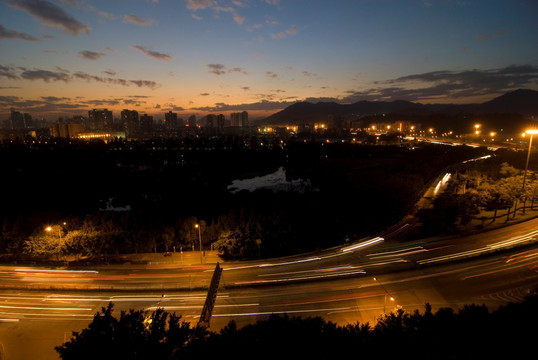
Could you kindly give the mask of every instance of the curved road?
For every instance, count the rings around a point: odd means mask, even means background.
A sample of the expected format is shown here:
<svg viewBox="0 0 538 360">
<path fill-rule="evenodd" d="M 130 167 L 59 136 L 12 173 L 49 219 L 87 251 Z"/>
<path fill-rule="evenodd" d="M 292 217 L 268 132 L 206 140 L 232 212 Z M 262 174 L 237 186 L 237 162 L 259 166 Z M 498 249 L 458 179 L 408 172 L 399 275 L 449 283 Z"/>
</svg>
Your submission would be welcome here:
<svg viewBox="0 0 538 360">
<path fill-rule="evenodd" d="M 519 301 L 538 287 L 538 218 L 499 229 L 459 238 L 429 239 L 404 244 L 392 243 L 378 238 L 366 239 L 350 246 L 331 249 L 318 253 L 263 262 L 222 263 L 223 273 L 210 328 L 216 331 L 233 319 L 240 325 L 253 322 L 275 312 L 299 316 L 321 316 L 338 324 L 375 322 L 378 317 L 398 306 L 410 311 L 423 311 L 425 303 L 430 303 L 434 311 L 441 307 L 461 308 L 464 304 L 485 304 L 492 310 L 511 301 Z M 117 311 L 131 308 L 152 310 L 158 307 L 179 314 L 194 325 L 198 320 L 217 258 L 210 253 L 201 265 L 197 253 L 191 253 L 192 259 L 180 258 L 175 254 L 161 264 L 113 266 L 88 269 L 52 269 L 5 266 L 0 267 L 0 346 L 6 359 L 59 359 L 53 348 L 69 339 L 71 332 L 83 329 L 101 307 L 112 301 Z"/>
</svg>

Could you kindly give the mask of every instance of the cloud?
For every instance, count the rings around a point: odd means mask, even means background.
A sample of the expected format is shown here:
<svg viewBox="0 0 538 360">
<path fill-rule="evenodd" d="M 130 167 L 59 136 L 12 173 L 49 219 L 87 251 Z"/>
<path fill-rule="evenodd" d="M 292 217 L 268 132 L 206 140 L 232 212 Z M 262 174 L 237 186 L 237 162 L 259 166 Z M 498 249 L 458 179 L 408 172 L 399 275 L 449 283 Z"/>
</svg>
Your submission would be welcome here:
<svg viewBox="0 0 538 360">
<path fill-rule="evenodd" d="M 233 6 L 220 6 L 217 1 L 213 0 L 187 0 L 187 9 L 195 12 L 200 10 L 211 9 L 218 15 L 222 12 L 228 13 L 232 14 L 233 18 L 236 23 L 240 25 L 244 23 L 245 17 L 240 15 Z M 242 2 L 237 0 L 233 0 L 232 4 L 238 7 L 242 7 L 247 6 Z M 193 15 L 192 15 L 196 20 L 201 20 L 201 17 Z"/>
<path fill-rule="evenodd" d="M 503 29 L 492 33 L 484 34 L 479 34 L 475 35 L 475 38 L 478 40 L 483 41 L 487 41 L 493 38 L 501 37 L 511 32 L 513 30 L 509 29 Z"/>
<path fill-rule="evenodd" d="M 317 75 L 317 74 L 309 72 L 310 71 L 303 71 L 302 74 L 303 76 L 308 77 L 316 77 Z"/>
<path fill-rule="evenodd" d="M 76 80 L 82 80 L 90 82 L 94 82 L 124 86 L 130 86 L 134 85 L 138 87 L 145 87 L 153 90 L 161 86 L 154 81 L 148 80 L 128 80 L 119 78 L 107 77 L 101 77 L 81 72 L 76 72 L 72 74 L 68 70 L 57 69 L 57 71 L 44 70 L 40 69 L 29 70 L 24 68 L 16 68 L 9 66 L 0 65 L 0 78 L 5 78 L 11 80 L 27 80 L 34 81 L 41 80 L 47 82 L 55 82 L 62 81 L 67 83 Z"/>
<path fill-rule="evenodd" d="M 285 31 L 275 34 L 271 34 L 271 37 L 274 39 L 280 39 L 284 38 L 289 35 L 295 35 L 297 32 L 297 27 L 295 24 Z"/>
<path fill-rule="evenodd" d="M 109 20 L 113 20 L 116 19 L 116 16 L 110 13 L 103 11 L 99 11 L 98 14 L 99 17 L 105 19 Z"/>
<path fill-rule="evenodd" d="M 236 67 L 236 68 L 229 69 L 228 72 L 230 73 L 237 72 L 241 73 L 245 75 L 249 75 L 248 74 L 243 68 Z"/>
<path fill-rule="evenodd" d="M 167 54 L 161 53 L 154 51 L 148 49 L 142 46 L 138 45 L 131 45 L 130 47 L 137 50 L 141 52 L 145 55 L 154 59 L 167 61 L 172 59 L 172 56 Z"/>
<path fill-rule="evenodd" d="M 133 14 L 129 14 L 131 15 L 125 15 L 124 18 L 123 22 L 126 23 L 131 23 L 142 26 L 150 26 L 154 23 L 153 22 L 152 20 L 148 20 L 150 21 L 141 18 Z"/>
<path fill-rule="evenodd" d="M 273 78 L 271 79 L 278 78 L 278 75 L 275 73 L 271 71 L 266 71 L 266 77 Z"/>
<path fill-rule="evenodd" d="M 295 101 L 274 101 L 262 100 L 262 101 L 253 103 L 241 104 L 233 104 L 217 103 L 213 106 L 211 106 L 192 108 L 191 110 L 208 112 L 227 111 L 237 111 L 241 110 L 250 111 L 275 111 L 280 110 L 297 102 Z"/>
<path fill-rule="evenodd" d="M 15 40 L 36 41 L 40 41 L 40 39 L 26 33 L 15 30 L 9 30 L 0 24 L 0 39 L 11 39 Z"/>
<path fill-rule="evenodd" d="M 76 36 L 81 32 L 84 32 L 89 35 L 90 27 L 78 21 L 62 9 L 62 8 L 55 4 L 44 0 L 10 0 L 7 5 L 27 12 L 38 19 L 43 23 L 48 26 L 54 27 Z"/>
<path fill-rule="evenodd" d="M 212 7 L 216 5 L 215 1 L 211 0 L 187 0 L 187 8 L 194 11 L 201 10 Z"/>
<path fill-rule="evenodd" d="M 521 88 L 536 87 L 538 83 L 538 66 L 532 65 L 513 65 L 501 68 L 484 70 L 449 71 L 445 70 L 410 75 L 382 82 L 375 82 L 378 87 L 362 91 L 351 91 L 341 102 L 355 102 L 361 100 L 403 100 L 416 101 L 440 98 L 451 99 L 462 99 L 471 97 L 501 94 Z"/>
<path fill-rule="evenodd" d="M 97 60 L 107 54 L 100 52 L 95 52 L 86 50 L 78 52 L 79 56 L 79 57 L 90 60 Z"/>
<path fill-rule="evenodd" d="M 207 72 L 217 75 L 221 75 L 226 74 L 225 67 L 225 65 L 221 64 L 208 64 L 207 66 L 210 70 Z"/>
<path fill-rule="evenodd" d="M 16 74 L 16 69 L 12 67 L 0 65 L 0 78 L 5 78 L 9 80 L 19 80 L 20 78 L 18 74 Z"/>
<path fill-rule="evenodd" d="M 46 82 L 53 82 L 60 81 L 67 82 L 70 80 L 70 76 L 63 72 L 56 72 L 45 70 L 26 70 L 21 73 L 21 77 L 27 80 L 42 80 Z"/>
<path fill-rule="evenodd" d="M 249 75 L 247 74 L 249 73 L 242 68 L 238 67 L 227 69 L 225 65 L 223 64 L 207 64 L 208 69 L 209 69 L 208 73 L 211 73 L 220 76 L 220 75 L 224 75 L 227 73 L 241 73 L 245 75 Z"/>
</svg>

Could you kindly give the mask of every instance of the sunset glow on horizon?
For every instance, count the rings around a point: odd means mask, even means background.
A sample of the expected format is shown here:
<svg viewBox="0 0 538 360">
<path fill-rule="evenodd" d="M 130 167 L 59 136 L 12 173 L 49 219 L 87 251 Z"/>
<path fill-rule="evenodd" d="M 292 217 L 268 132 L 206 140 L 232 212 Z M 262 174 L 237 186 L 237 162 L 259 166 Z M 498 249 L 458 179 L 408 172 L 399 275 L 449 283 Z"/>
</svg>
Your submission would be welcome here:
<svg viewBox="0 0 538 360">
<path fill-rule="evenodd" d="M 362 100 L 406 100 L 424 103 L 462 103 L 483 102 L 510 91 L 522 88 L 538 90 L 538 3 L 534 1 L 482 1 L 308 0 L 0 0 L 0 120 L 8 117 L 11 108 L 53 121 L 60 116 L 88 115 L 88 110 L 107 108 L 117 117 L 122 109 L 130 109 L 162 118 L 168 110 L 183 116 L 248 111 L 252 119 L 268 116 L 298 101 L 351 103 Z"/>
</svg>

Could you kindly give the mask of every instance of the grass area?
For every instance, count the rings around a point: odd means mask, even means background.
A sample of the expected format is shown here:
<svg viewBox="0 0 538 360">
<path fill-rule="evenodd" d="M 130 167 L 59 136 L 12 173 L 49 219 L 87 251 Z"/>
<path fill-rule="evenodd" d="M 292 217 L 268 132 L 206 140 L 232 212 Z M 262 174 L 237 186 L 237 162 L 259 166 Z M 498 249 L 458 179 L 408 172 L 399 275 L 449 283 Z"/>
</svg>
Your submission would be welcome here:
<svg viewBox="0 0 538 360">
<path fill-rule="evenodd" d="M 474 215 L 470 223 L 463 225 L 459 224 L 458 229 L 462 232 L 472 232 L 490 230 L 532 219 L 538 217 L 538 204 L 535 204 L 532 210 L 530 204 L 527 204 L 524 211 L 522 205 L 515 211 L 512 209 L 508 218 L 508 210 L 506 209 L 498 210 L 494 221 L 495 211 L 481 211 L 480 214 Z"/>
</svg>

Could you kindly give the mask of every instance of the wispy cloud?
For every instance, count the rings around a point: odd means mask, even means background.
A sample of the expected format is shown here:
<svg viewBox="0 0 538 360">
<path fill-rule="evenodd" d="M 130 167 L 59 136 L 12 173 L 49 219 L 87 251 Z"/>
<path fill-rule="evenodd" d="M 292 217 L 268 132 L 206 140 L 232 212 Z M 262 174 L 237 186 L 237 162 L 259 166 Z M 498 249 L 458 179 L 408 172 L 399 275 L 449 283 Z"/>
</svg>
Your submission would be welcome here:
<svg viewBox="0 0 538 360">
<path fill-rule="evenodd" d="M 172 56 L 167 54 L 161 53 L 147 49 L 146 47 L 139 45 L 131 45 L 130 47 L 141 52 L 145 55 L 154 59 L 167 61 L 172 59 Z"/>
<path fill-rule="evenodd" d="M 271 34 L 271 37 L 274 39 L 280 39 L 284 38 L 289 35 L 295 35 L 297 32 L 297 26 L 295 25 L 293 25 L 285 31 L 280 32 L 276 34 Z"/>
<path fill-rule="evenodd" d="M 161 86 L 154 81 L 148 80 L 128 80 L 119 78 L 107 77 L 102 77 L 93 75 L 80 71 L 72 73 L 66 70 L 60 69 L 59 68 L 55 71 L 39 69 L 29 69 L 17 67 L 0 65 L 0 79 L 3 78 L 10 80 L 25 80 L 36 81 L 40 80 L 46 82 L 59 82 L 59 81 L 67 83 L 77 80 L 81 80 L 89 82 L 93 82 L 124 86 L 130 86 L 134 85 L 138 87 L 143 87 L 155 89 Z"/>
<path fill-rule="evenodd" d="M 243 68 L 237 67 L 232 68 L 228 69 L 226 67 L 224 64 L 207 64 L 207 66 L 209 70 L 208 72 L 219 76 L 228 73 L 236 73 L 234 72 L 245 74 L 243 75 L 248 75 L 248 71 L 247 73 Z"/>
<path fill-rule="evenodd" d="M 80 51 L 78 54 L 78 56 L 84 59 L 93 60 L 97 60 L 104 56 L 106 56 L 106 54 L 101 52 L 97 52 L 85 50 L 84 51 Z"/>
<path fill-rule="evenodd" d="M 57 28 L 75 36 L 82 32 L 89 34 L 90 30 L 90 27 L 78 21 L 59 6 L 48 1 L 42 0 L 9 0 L 7 5 L 27 12 L 41 21 L 45 25 Z"/>
<path fill-rule="evenodd" d="M 40 39 L 26 33 L 15 30 L 9 30 L 0 24 L 0 39 L 24 40 L 27 41 L 40 41 Z"/>
<path fill-rule="evenodd" d="M 480 34 L 478 34 L 475 36 L 477 40 L 483 41 L 487 41 L 493 38 L 501 37 L 511 32 L 511 29 L 503 29 L 492 33 Z"/>
<path fill-rule="evenodd" d="M 153 24 L 153 20 L 146 20 L 139 17 L 133 14 L 129 14 L 131 15 L 125 15 L 123 21 L 125 23 L 131 23 L 142 26 L 150 26 Z"/>
<path fill-rule="evenodd" d="M 217 1 L 213 0 L 187 0 L 187 9 L 195 12 L 197 11 L 209 9 L 213 10 L 217 15 L 222 12 L 231 14 L 235 22 L 240 25 L 244 23 L 245 17 L 240 15 L 237 11 L 235 7 L 242 7 L 246 6 L 244 2 L 236 0 L 232 1 L 232 6 L 221 6 Z M 202 18 L 193 14 L 194 18 L 199 20 Z"/>
</svg>

